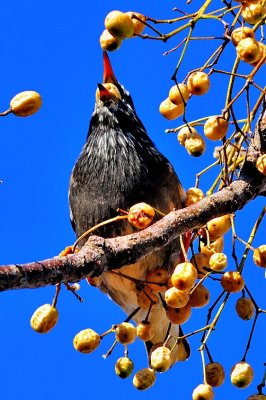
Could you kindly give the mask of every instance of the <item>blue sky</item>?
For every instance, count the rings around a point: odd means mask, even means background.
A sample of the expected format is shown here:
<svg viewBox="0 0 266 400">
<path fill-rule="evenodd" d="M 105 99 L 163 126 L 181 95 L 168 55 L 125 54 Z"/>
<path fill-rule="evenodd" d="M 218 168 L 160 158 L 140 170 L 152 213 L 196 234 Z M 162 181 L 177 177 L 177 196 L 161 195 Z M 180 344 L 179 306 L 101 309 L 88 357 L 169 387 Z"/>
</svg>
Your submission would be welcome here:
<svg viewBox="0 0 266 400">
<path fill-rule="evenodd" d="M 69 178 L 72 168 L 84 142 L 94 104 L 96 86 L 102 79 L 102 57 L 99 41 L 105 15 L 113 9 L 135 10 L 156 18 L 170 18 L 177 15 L 170 10 L 176 6 L 186 9 L 185 2 L 139 0 L 137 7 L 134 1 L 126 0 L 87 2 L 78 0 L 74 3 L 30 0 L 25 3 L 17 1 L 2 3 L 0 16 L 1 36 L 1 77 L 0 104 L 1 110 L 8 108 L 10 99 L 17 93 L 24 90 L 37 90 L 43 97 L 43 106 L 37 114 L 29 118 L 17 118 L 12 115 L 1 119 L 0 174 L 3 183 L 0 187 L 0 220 L 1 264 L 20 263 L 52 257 L 75 240 L 69 221 L 67 195 Z M 157 399 L 166 397 L 190 399 L 192 389 L 202 381 L 198 336 L 191 340 L 192 355 L 189 361 L 177 365 L 167 373 L 159 376 L 153 388 L 143 393 L 133 388 L 130 379 L 123 381 L 114 375 L 114 361 L 123 354 L 123 348 L 117 347 L 111 357 L 105 361 L 101 356 L 112 343 L 112 338 L 106 338 L 96 352 L 87 356 L 76 353 L 72 346 L 72 339 L 79 330 L 90 327 L 101 333 L 125 318 L 124 313 L 104 295 L 82 281 L 80 294 L 85 300 L 82 305 L 69 293 L 63 290 L 58 303 L 60 317 L 57 327 L 48 335 L 39 335 L 32 331 L 29 325 L 30 316 L 37 307 L 52 300 L 55 288 L 6 292 L 0 296 L 2 318 L 1 331 L 1 368 L 0 381 L 2 397 L 6 399 L 80 399 L 126 396 L 131 399 Z M 178 59 L 178 52 L 163 58 L 162 53 L 178 44 L 181 39 L 175 37 L 167 43 L 134 39 L 125 41 L 119 50 L 110 55 L 114 70 L 120 82 L 130 90 L 140 117 L 157 146 L 172 162 L 186 188 L 194 185 L 195 174 L 212 162 L 214 143 L 208 141 L 206 154 L 201 158 L 191 158 L 177 142 L 175 134 L 164 134 L 165 129 L 180 125 L 181 121 L 166 121 L 158 112 L 159 103 L 165 98 L 172 83 L 170 79 Z M 256 369 L 255 382 L 245 392 L 235 389 L 229 382 L 230 367 L 242 358 L 251 323 L 238 320 L 233 309 L 237 294 L 229 303 L 209 343 L 215 360 L 224 363 L 227 376 L 226 384 L 216 390 L 215 399 L 243 399 L 253 392 L 263 373 L 265 320 L 260 316 L 248 360 Z M 213 80 L 210 92 L 206 96 L 193 99 L 188 108 L 188 119 L 220 113 L 223 103 L 225 77 L 219 76 Z M 199 41 L 192 43 L 179 75 L 182 81 L 189 70 L 200 66 L 216 43 Z M 265 308 L 265 281 L 263 271 L 255 267 L 249 257 L 244 275 L 260 306 Z M 237 230 L 247 240 L 249 232 L 265 201 L 258 199 L 237 217 Z M 144 346 L 138 342 L 132 346 L 130 354 L 136 365 L 136 370 L 146 366 Z M 186 333 L 204 325 L 207 310 L 194 310 L 192 318 L 184 327 Z M 197 34 L 212 35 L 219 24 L 200 24 Z M 211 172 L 201 180 L 202 190 L 208 190 L 215 173 Z M 230 68 L 234 48 L 230 47 L 223 60 L 223 68 Z M 265 221 L 255 240 L 255 247 L 265 241 Z M 230 264 L 234 267 L 230 252 L 231 237 L 228 233 L 226 243 Z M 187 10 L 195 10 L 200 1 L 194 1 Z M 217 284 L 212 290 L 214 301 Z M 238 245 L 239 255 L 244 247 Z M 215 1 L 218 9 L 221 2 Z M 163 26 L 164 32 L 170 28 Z"/>
</svg>

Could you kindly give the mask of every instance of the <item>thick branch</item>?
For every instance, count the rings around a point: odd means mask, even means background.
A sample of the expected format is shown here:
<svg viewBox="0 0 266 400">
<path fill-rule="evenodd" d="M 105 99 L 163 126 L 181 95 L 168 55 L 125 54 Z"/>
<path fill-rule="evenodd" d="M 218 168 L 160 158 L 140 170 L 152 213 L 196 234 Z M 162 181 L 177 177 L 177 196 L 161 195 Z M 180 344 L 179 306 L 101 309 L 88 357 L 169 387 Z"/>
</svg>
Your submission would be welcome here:
<svg viewBox="0 0 266 400">
<path fill-rule="evenodd" d="M 265 147 L 266 105 L 264 101 L 263 111 L 256 128 L 254 138 L 249 148 L 246 160 L 242 169 L 240 178 L 220 191 L 192 206 L 172 212 L 153 225 L 142 231 L 127 236 L 105 239 L 94 236 L 90 237 L 86 243 L 78 253 L 64 257 L 59 257 L 21 265 L 9 265 L 0 267 L 0 291 L 13 289 L 34 288 L 55 284 L 61 282 L 76 282 L 88 276 L 98 276 L 104 271 L 116 269 L 135 262 L 142 257 L 161 248 L 182 234 L 190 230 L 198 228 L 204 225 L 212 218 L 226 214 L 233 213 L 241 209 L 250 201 L 260 195 L 266 195 L 266 177 L 259 173 L 255 166 L 256 160 Z"/>
</svg>

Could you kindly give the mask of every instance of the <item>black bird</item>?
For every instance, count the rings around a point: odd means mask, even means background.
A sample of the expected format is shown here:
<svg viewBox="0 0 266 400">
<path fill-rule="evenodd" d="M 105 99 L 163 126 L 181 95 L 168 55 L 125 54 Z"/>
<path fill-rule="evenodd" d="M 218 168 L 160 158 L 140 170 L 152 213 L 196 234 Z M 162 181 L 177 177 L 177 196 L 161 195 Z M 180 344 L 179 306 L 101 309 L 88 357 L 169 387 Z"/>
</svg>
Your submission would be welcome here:
<svg viewBox="0 0 266 400">
<path fill-rule="evenodd" d="M 96 102 L 95 109 L 92 115 L 86 142 L 75 165 L 70 179 L 69 196 L 70 213 L 72 225 L 77 237 L 81 236 L 86 230 L 103 221 L 116 216 L 118 207 L 125 210 L 137 203 L 145 202 L 165 213 L 181 207 L 184 199 L 184 191 L 176 174 L 171 164 L 157 149 L 149 137 L 142 123 L 136 113 L 134 104 L 130 95 L 117 80 L 113 72 L 108 56 L 104 52 L 104 72 L 103 83 L 110 82 L 116 86 L 120 93 L 119 99 L 99 84 L 99 98 Z M 104 272 L 97 281 L 97 286 L 106 293 L 130 315 L 138 306 L 136 283 L 131 280 L 110 272 Z M 124 266 L 119 271 L 126 275 L 137 279 L 144 280 L 147 272 L 160 267 L 170 270 L 174 267 L 179 251 L 178 241 L 174 241 L 163 249 L 143 258 L 133 265 Z M 155 334 L 152 340 L 152 344 L 164 341 L 169 328 L 169 321 L 166 316 L 162 303 L 158 297 L 157 304 L 153 306 L 149 319 L 154 327 Z M 95 233 L 104 237 L 113 237 L 131 233 L 135 230 L 127 222 L 122 221 L 104 226 Z M 141 310 L 133 317 L 137 323 L 145 319 L 148 310 Z M 172 326 L 171 332 L 178 333 L 178 326 Z M 150 342 L 147 347 L 152 347 Z"/>
</svg>

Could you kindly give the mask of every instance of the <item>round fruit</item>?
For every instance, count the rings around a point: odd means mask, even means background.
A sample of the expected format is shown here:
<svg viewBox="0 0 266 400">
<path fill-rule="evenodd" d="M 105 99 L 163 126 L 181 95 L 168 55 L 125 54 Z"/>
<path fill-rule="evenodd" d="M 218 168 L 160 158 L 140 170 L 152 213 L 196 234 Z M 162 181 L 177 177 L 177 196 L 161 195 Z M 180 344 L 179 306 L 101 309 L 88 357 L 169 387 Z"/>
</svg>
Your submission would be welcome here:
<svg viewBox="0 0 266 400">
<path fill-rule="evenodd" d="M 260 53 L 259 57 L 257 61 L 253 63 L 251 63 L 252 66 L 256 66 L 260 63 L 265 64 L 264 63 L 266 62 L 266 47 L 264 43 L 260 42 L 258 42 L 260 49 Z M 262 59 L 263 59 L 263 63 L 262 63 Z"/>
<path fill-rule="evenodd" d="M 80 352 L 86 354 L 93 352 L 99 345 L 100 343 L 100 336 L 94 330 L 90 329 L 85 329 L 76 334 L 73 340 L 73 344 L 75 349 Z"/>
<path fill-rule="evenodd" d="M 205 366 L 206 382 L 208 384 L 213 387 L 217 387 L 223 384 L 225 378 L 225 374 L 223 366 L 219 363 L 215 362 L 211 362 Z"/>
<path fill-rule="evenodd" d="M 245 62 L 249 63 L 253 63 L 257 61 L 260 57 L 260 47 L 258 43 L 255 39 L 251 38 L 247 37 L 249 38 L 242 39 L 238 44 L 236 48 L 237 54 L 240 59 Z"/>
<path fill-rule="evenodd" d="M 146 341 L 150 341 L 154 335 L 154 331 L 152 325 L 149 321 L 145 321 L 145 320 L 143 321 L 137 325 L 137 335 L 141 340 Z"/>
<path fill-rule="evenodd" d="M 192 293 L 190 296 L 190 298 L 188 304 L 189 305 L 192 307 L 198 308 L 206 306 L 209 303 L 210 299 L 210 292 L 206 287 L 202 285 L 198 285 L 195 289 L 193 289 Z"/>
<path fill-rule="evenodd" d="M 170 368 L 171 364 L 171 353 L 170 349 L 164 346 L 160 346 L 153 350 L 151 354 L 151 367 L 157 372 L 164 372 L 168 370 Z"/>
<path fill-rule="evenodd" d="M 24 117 L 30 116 L 37 112 L 40 108 L 42 104 L 42 99 L 39 93 L 38 93 L 34 91 L 24 91 L 14 96 L 10 102 L 10 108 L 13 114 L 17 116 Z"/>
<path fill-rule="evenodd" d="M 197 132 L 195 128 L 191 126 L 186 126 L 182 128 L 181 128 L 177 136 L 177 138 L 180 144 L 183 146 L 185 145 L 185 142 L 187 139 L 195 134 L 197 134 Z"/>
<path fill-rule="evenodd" d="M 259 156 L 256 162 L 256 167 L 260 173 L 262 173 L 265 177 L 266 175 L 266 154 L 262 154 L 264 155 Z"/>
<path fill-rule="evenodd" d="M 116 362 L 115 367 L 115 371 L 116 375 L 123 379 L 124 379 L 131 375 L 132 372 L 134 368 L 134 365 L 132 361 L 127 357 L 120 357 Z"/>
<path fill-rule="evenodd" d="M 199 71 L 198 72 L 194 72 L 188 76 L 187 87 L 190 93 L 194 95 L 202 95 L 208 92 L 210 86 L 210 82 L 209 77 L 206 73 Z"/>
<path fill-rule="evenodd" d="M 240 41 L 240 40 L 244 39 L 248 37 L 251 38 L 255 38 L 254 32 L 251 28 L 244 26 L 242 27 L 234 29 L 231 35 L 231 39 L 235 47 L 236 46 L 237 46 Z"/>
<path fill-rule="evenodd" d="M 226 134 L 228 130 L 229 123 L 227 120 L 220 116 L 211 116 L 206 122 L 204 125 L 204 133 L 207 138 L 211 140 L 219 140 L 223 138 Z"/>
<path fill-rule="evenodd" d="M 134 34 L 134 28 L 132 20 L 130 16 L 126 13 L 116 10 L 114 10 L 107 14 L 107 15 L 104 22 L 105 26 L 106 29 L 115 37 L 122 39 L 129 38 L 133 36 Z"/>
<path fill-rule="evenodd" d="M 179 290 L 174 287 L 170 287 L 165 293 L 165 301 L 168 306 L 174 308 L 181 308 L 185 306 L 188 302 L 189 300 L 189 296 L 188 291 L 180 290 Z"/>
<path fill-rule="evenodd" d="M 180 325 L 188 321 L 191 315 L 191 306 L 187 305 L 181 308 L 175 308 L 167 307 L 166 311 L 166 315 L 169 320 L 170 321 L 174 324 L 178 324 Z"/>
<path fill-rule="evenodd" d="M 214 398 L 214 393 L 211 386 L 208 384 L 200 384 L 193 390 L 192 397 L 193 400 L 213 400 Z"/>
<path fill-rule="evenodd" d="M 255 310 L 254 304 L 253 303 L 251 299 L 242 297 L 237 300 L 235 308 L 238 315 L 241 319 L 245 320 L 249 320 L 253 317 Z"/>
<path fill-rule="evenodd" d="M 137 333 L 137 331 L 134 325 L 130 323 L 126 322 L 122 322 L 124 323 L 121 323 L 115 327 L 116 337 L 116 339 L 119 343 L 124 344 L 129 344 L 133 343 L 136 337 Z"/>
<path fill-rule="evenodd" d="M 151 387 L 155 382 L 156 377 L 155 372 L 153 369 L 149 368 L 144 368 L 136 373 L 134 376 L 133 381 L 133 385 L 139 390 L 145 390 Z"/>
<path fill-rule="evenodd" d="M 147 283 L 146 287 L 148 287 L 155 292 L 160 292 L 165 290 L 168 278 L 168 272 L 166 269 L 162 268 L 155 268 L 155 269 L 148 272 L 147 273 L 145 277 L 145 280 Z"/>
<path fill-rule="evenodd" d="M 36 310 L 33 314 L 30 321 L 30 326 L 31 324 L 32 329 L 39 333 L 48 333 L 56 324 L 58 320 L 58 312 L 56 308 L 49 304 L 45 304 L 36 309 Z"/>
<path fill-rule="evenodd" d="M 189 262 L 184 262 L 177 265 L 171 277 L 171 281 L 174 287 L 178 289 L 179 290 L 190 290 L 194 285 L 196 281 L 197 277 L 197 271 L 193 264 Z"/>
<path fill-rule="evenodd" d="M 187 151 L 191 156 L 198 157 L 202 155 L 205 151 L 206 147 L 205 142 L 202 136 L 201 135 L 196 133 L 187 138 L 184 145 Z"/>
<path fill-rule="evenodd" d="M 225 269 L 227 265 L 227 258 L 226 254 L 222 253 L 215 253 L 210 257 L 209 262 L 209 267 L 214 271 L 221 271 Z"/>
<path fill-rule="evenodd" d="M 143 229 L 150 225 L 153 221 L 155 215 L 155 211 L 154 208 L 149 205 L 145 203 L 139 203 L 134 205 L 129 209 L 128 218 L 129 223 L 138 229 Z"/>
<path fill-rule="evenodd" d="M 233 385 L 239 388 L 245 388 L 250 385 L 253 379 L 254 373 L 252 368 L 247 362 L 243 361 L 241 361 L 233 366 L 231 370 L 231 381 Z"/>
<path fill-rule="evenodd" d="M 198 188 L 194 187 L 190 188 L 189 188 L 186 193 L 187 197 L 186 196 L 185 206 L 187 207 L 190 205 L 194 204 L 198 202 L 204 198 L 204 194 L 202 190 Z"/>
<path fill-rule="evenodd" d="M 253 260 L 256 265 L 262 267 L 266 268 L 266 245 L 262 245 L 260 246 L 254 250 L 253 256 Z"/>
<path fill-rule="evenodd" d="M 175 119 L 180 116 L 184 113 L 184 104 L 182 103 L 176 105 L 171 102 L 169 98 L 168 98 L 161 102 L 161 103 L 159 107 L 159 111 L 166 119 L 171 120 Z"/>
<path fill-rule="evenodd" d="M 189 98 L 190 93 L 186 85 L 184 84 L 178 84 L 173 86 L 172 86 L 169 92 L 169 98 L 171 102 L 177 105 L 186 102 Z"/>
<path fill-rule="evenodd" d="M 143 14 L 135 12 L 129 11 L 130 12 L 125 13 L 129 15 L 132 21 L 134 30 L 134 35 L 140 35 L 143 31 L 145 27 L 145 25 L 142 21 L 146 22 L 146 18 Z M 135 15 L 138 19 L 134 18 Z M 138 20 L 142 20 L 140 21 Z"/>
<path fill-rule="evenodd" d="M 120 48 L 121 44 L 122 44 L 122 40 L 113 36 L 107 29 L 105 29 L 100 36 L 100 39 L 99 39 L 102 50 L 110 51 L 114 51 Z"/>
<path fill-rule="evenodd" d="M 250 2 L 251 3 L 244 4 L 242 5 L 242 9 L 241 14 L 247 23 L 254 25 L 258 22 L 264 17 L 266 12 L 266 9 L 263 5 L 258 2 L 254 3 Z"/>
<path fill-rule="evenodd" d="M 226 233 L 231 227 L 231 219 L 230 215 L 223 215 L 225 216 L 218 217 L 211 220 L 207 223 L 207 229 L 211 240 L 213 240 L 217 239 Z"/>
<path fill-rule="evenodd" d="M 110 94 L 110 97 L 115 98 L 121 99 L 121 95 L 117 87 L 117 86 L 112 83 L 103 83 L 102 86 L 104 86 Z M 96 102 L 99 102 L 101 98 L 101 92 L 98 87 L 96 91 Z"/>
<path fill-rule="evenodd" d="M 221 284 L 223 288 L 226 292 L 234 293 L 239 292 L 244 288 L 244 280 L 241 275 L 238 271 L 229 271 L 224 273 L 221 279 Z"/>
<path fill-rule="evenodd" d="M 223 236 L 222 236 L 215 240 L 216 241 L 211 242 L 209 246 L 201 244 L 201 252 L 207 256 L 209 259 L 213 254 L 217 253 L 221 253 L 223 249 L 224 245 L 224 241 Z"/>
</svg>

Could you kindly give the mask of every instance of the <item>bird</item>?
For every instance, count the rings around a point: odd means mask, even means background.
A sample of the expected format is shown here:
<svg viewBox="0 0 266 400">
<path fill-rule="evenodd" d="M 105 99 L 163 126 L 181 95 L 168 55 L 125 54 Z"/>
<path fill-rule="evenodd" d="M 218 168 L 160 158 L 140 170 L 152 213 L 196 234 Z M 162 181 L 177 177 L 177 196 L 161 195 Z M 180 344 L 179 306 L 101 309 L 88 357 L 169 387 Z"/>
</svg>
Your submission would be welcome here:
<svg viewBox="0 0 266 400">
<path fill-rule="evenodd" d="M 69 187 L 69 203 L 71 224 L 78 238 L 90 228 L 101 222 L 117 216 L 117 209 L 127 210 L 134 204 L 144 202 L 166 214 L 175 209 L 181 208 L 185 200 L 185 192 L 173 167 L 169 161 L 155 146 L 138 116 L 131 95 L 117 79 L 113 71 L 108 55 L 104 51 L 103 56 L 104 71 L 102 84 L 98 84 L 98 96 L 91 118 L 85 143 L 72 171 Z M 92 284 L 96 286 L 122 308 L 128 316 L 134 315 L 133 319 L 137 324 L 147 318 L 147 309 L 139 307 L 140 289 L 137 283 L 145 280 L 147 273 L 162 268 L 168 272 L 172 270 L 179 255 L 179 241 L 175 240 L 164 248 L 142 258 L 134 264 L 124 266 L 116 271 L 104 271 Z M 178 335 L 179 327 L 170 323 L 166 316 L 163 301 L 155 294 L 151 292 L 152 297 L 157 297 L 156 303 L 149 309 L 149 320 L 153 326 L 154 334 L 151 340 L 145 342 L 149 354 L 155 344 L 164 342 L 169 332 Z M 108 224 L 98 229 L 93 233 L 106 238 L 127 235 L 137 230 L 124 220 L 114 223 Z M 119 90 L 119 96 L 113 95 L 103 84 L 112 83 Z M 185 359 L 189 351 L 186 342 L 184 348 L 185 356 L 176 350 L 174 362 L 179 359 Z"/>
</svg>

